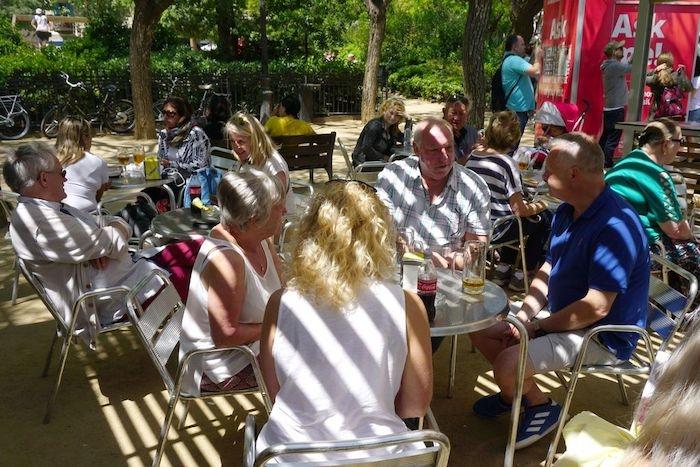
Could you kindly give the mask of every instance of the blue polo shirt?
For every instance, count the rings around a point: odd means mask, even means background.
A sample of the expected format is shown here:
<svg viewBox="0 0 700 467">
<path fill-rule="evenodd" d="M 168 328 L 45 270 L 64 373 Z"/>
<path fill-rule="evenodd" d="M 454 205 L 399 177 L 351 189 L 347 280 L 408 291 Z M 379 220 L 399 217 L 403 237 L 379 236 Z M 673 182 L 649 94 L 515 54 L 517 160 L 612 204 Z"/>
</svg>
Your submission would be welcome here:
<svg viewBox="0 0 700 467">
<path fill-rule="evenodd" d="M 614 324 L 635 325 L 645 328 L 646 322 L 650 267 L 650 260 L 647 239 L 638 216 L 632 207 L 607 186 L 604 190 L 578 219 L 573 220 L 573 207 L 565 202 L 557 209 L 553 222 L 547 260 L 552 266 L 548 289 L 549 309 L 554 313 L 585 296 L 589 289 L 618 293 L 609 313 L 594 325 Z M 599 340 L 620 359 L 629 359 L 636 346 L 638 335 L 629 333 L 601 333 Z"/>
</svg>

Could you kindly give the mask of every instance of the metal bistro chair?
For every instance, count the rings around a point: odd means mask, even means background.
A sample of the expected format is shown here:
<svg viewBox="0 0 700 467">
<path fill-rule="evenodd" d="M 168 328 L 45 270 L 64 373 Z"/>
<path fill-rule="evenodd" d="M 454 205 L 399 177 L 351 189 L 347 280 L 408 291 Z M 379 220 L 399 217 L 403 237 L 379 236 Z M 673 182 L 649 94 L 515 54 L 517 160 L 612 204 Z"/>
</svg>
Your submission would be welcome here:
<svg viewBox="0 0 700 467">
<path fill-rule="evenodd" d="M 231 149 L 217 146 L 212 146 L 210 149 L 211 166 L 223 171 L 237 171 L 241 165 L 240 163 L 233 154 Z"/>
<path fill-rule="evenodd" d="M 521 260 L 524 278 L 525 293 L 527 294 L 529 290 L 529 282 L 525 252 L 525 245 L 526 237 L 523 232 L 522 219 L 516 215 L 512 214 L 495 219 L 492 226 L 492 235 L 500 225 L 504 224 L 509 221 L 514 219 L 516 221 L 518 228 L 518 238 L 510 241 L 499 242 L 497 237 L 494 243 L 489 242 L 488 248 L 492 267 L 495 267 L 495 262 L 494 258 L 495 250 L 501 248 L 510 248 L 518 251 L 518 256 Z"/>
<path fill-rule="evenodd" d="M 592 328 L 585 336 L 581 350 L 571 371 L 571 377 L 568 383 L 566 399 L 563 405 L 556 433 L 550 445 L 545 466 L 551 466 L 553 461 L 573 395 L 580 374 L 602 374 L 615 375 L 618 381 L 623 404 L 630 405 L 622 375 L 648 375 L 655 358 L 650 333 L 656 334 L 662 339 L 658 352 L 664 352 L 684 322 L 698 291 L 698 281 L 692 274 L 664 258 L 652 254 L 652 260 L 681 276 L 690 283 L 688 295 L 685 296 L 652 274 L 650 277 L 649 300 L 646 329 L 629 325 L 603 325 Z M 592 339 L 602 332 L 608 331 L 637 333 L 645 342 L 647 363 L 641 360 L 636 354 L 630 360 L 617 365 L 584 365 L 583 361 L 588 347 Z M 558 374 L 563 383 L 563 378 Z"/>
<path fill-rule="evenodd" d="M 376 184 L 377 179 L 379 172 L 388 164 L 381 161 L 370 161 L 362 163 L 357 166 L 354 166 L 347 150 L 345 146 L 339 138 L 336 139 L 339 148 L 344 158 L 347 168 L 347 179 L 361 181 L 373 186 Z"/>
<path fill-rule="evenodd" d="M 261 393 L 265 409 L 268 414 L 272 405 L 264 385 L 261 372 L 255 354 L 246 346 L 195 350 L 188 353 L 178 365 L 174 373 L 166 365 L 176 348 L 180 338 L 183 312 L 185 308 L 175 288 L 164 273 L 156 270 L 140 281 L 127 295 L 127 307 L 130 319 L 142 343 L 160 375 L 169 394 L 169 402 L 152 465 L 156 467 L 161 463 L 168 432 L 174 416 L 176 407 L 181 398 L 185 403 L 185 412 L 180 420 L 180 428 L 186 420 L 190 401 L 199 399 L 240 394 Z M 242 390 L 206 392 L 196 396 L 183 392 L 181 388 L 186 367 L 194 356 L 222 352 L 240 352 L 248 357 L 258 383 L 258 387 Z M 159 281 L 162 285 L 156 295 L 141 303 L 137 298 L 142 290 L 148 289 L 152 281 Z"/>
<path fill-rule="evenodd" d="M 17 205 L 19 195 L 13 192 L 2 190 L 0 190 L 0 208 L 6 221 L 7 231 L 5 238 L 10 241 L 10 234 L 9 227 L 11 222 L 12 212 Z M 18 286 L 20 271 L 18 265 L 17 258 L 16 255 L 12 265 L 13 275 L 11 297 L 11 302 L 13 306 L 16 305 L 16 301 L 18 292 Z"/>
<path fill-rule="evenodd" d="M 405 433 L 342 441 L 306 442 L 283 444 L 270 446 L 256 456 L 256 427 L 254 414 L 247 414 L 244 437 L 244 467 L 260 467 L 279 462 L 284 465 L 299 467 L 315 467 L 336 465 L 362 467 L 369 467 L 422 466 L 446 467 L 449 458 L 450 446 L 449 440 L 444 434 L 430 430 L 409 431 Z M 370 449 L 405 446 L 415 443 L 427 443 L 425 449 L 417 449 L 396 453 L 390 453 L 363 458 L 335 461 L 284 462 L 284 456 L 304 454 L 318 454 L 362 451 Z"/>
<path fill-rule="evenodd" d="M 18 258 L 17 263 L 20 270 L 46 307 L 56 322 L 56 328 L 41 376 L 46 378 L 50 365 L 54 347 L 59 336 L 63 339 L 61 352 L 56 380 L 48 401 L 43 423 L 47 425 L 50 421 L 51 414 L 62 379 L 62 376 L 71 344 L 74 338 L 78 314 L 89 308 L 95 310 L 94 301 L 111 298 L 120 295 L 125 295 L 130 289 L 125 286 L 119 286 L 101 289 L 83 293 L 73 305 L 69 321 L 59 313 L 51 302 L 47 293 L 42 283 L 29 269 L 22 259 Z M 131 325 L 127 320 L 100 326 L 99 334 L 110 332 Z"/>
</svg>

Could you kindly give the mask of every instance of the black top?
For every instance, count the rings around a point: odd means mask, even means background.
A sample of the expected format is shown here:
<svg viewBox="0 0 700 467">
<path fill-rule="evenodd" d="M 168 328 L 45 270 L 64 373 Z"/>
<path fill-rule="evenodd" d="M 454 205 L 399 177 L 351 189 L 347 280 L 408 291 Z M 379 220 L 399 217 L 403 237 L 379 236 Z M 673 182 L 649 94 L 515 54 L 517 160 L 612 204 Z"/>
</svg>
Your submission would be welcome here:
<svg viewBox="0 0 700 467">
<path fill-rule="evenodd" d="M 211 142 L 212 146 L 228 147 L 223 131 L 226 122 L 212 121 L 214 122 L 209 122 L 202 128 L 205 133 Z"/>
<path fill-rule="evenodd" d="M 383 117 L 378 117 L 367 122 L 360 135 L 354 150 L 352 154 L 353 164 L 358 165 L 367 161 L 386 161 L 393 152 L 393 148 L 399 143 L 403 143 L 403 133 L 399 131 L 397 127 L 385 129 Z"/>
<path fill-rule="evenodd" d="M 469 125 L 465 125 L 460 131 L 454 134 L 455 146 L 455 152 L 456 160 L 461 163 L 464 163 L 471 153 L 478 138 L 478 131 L 475 126 Z"/>
</svg>

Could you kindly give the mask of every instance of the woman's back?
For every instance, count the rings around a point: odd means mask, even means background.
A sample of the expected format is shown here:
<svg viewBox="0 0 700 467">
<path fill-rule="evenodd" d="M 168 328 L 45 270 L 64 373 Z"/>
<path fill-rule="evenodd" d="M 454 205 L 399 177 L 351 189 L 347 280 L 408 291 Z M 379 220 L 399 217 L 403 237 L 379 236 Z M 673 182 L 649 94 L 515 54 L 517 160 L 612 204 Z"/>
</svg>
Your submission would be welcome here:
<svg viewBox="0 0 700 467">
<path fill-rule="evenodd" d="M 398 285 L 375 282 L 366 286 L 353 303 L 354 307 L 340 310 L 311 302 L 294 290 L 286 290 L 281 299 L 273 347 L 276 374 L 280 386 L 269 421 L 263 428 L 258 439 L 259 450 L 274 444 L 290 442 L 352 439 L 407 431 L 406 426 L 395 412 L 395 399 L 401 385 L 407 354 L 406 316 L 404 294 Z"/>
<path fill-rule="evenodd" d="M 66 204 L 85 212 L 90 212 L 97 209 L 96 195 L 99 189 L 109 181 L 108 168 L 106 162 L 99 157 L 86 151 L 84 157 L 72 164 L 65 166 L 66 174 L 65 190 L 67 197 L 62 201 Z"/>
</svg>

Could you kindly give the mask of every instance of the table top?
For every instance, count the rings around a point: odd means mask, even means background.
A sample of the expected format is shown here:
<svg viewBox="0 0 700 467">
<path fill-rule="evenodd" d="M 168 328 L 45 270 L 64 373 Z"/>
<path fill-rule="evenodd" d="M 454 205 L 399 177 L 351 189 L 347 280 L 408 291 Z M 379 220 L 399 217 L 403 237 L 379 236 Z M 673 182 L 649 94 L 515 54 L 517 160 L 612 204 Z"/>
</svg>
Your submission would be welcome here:
<svg viewBox="0 0 700 467">
<path fill-rule="evenodd" d="M 111 179 L 111 184 L 110 189 L 120 190 L 124 190 L 137 189 L 141 190 L 146 188 L 162 186 L 166 184 L 170 183 L 174 181 L 174 177 L 167 177 L 162 179 L 154 180 L 145 180 L 141 182 L 136 182 L 126 181 L 122 178 Z"/>
<path fill-rule="evenodd" d="M 203 221 L 209 221 L 210 225 L 196 226 L 194 224 L 195 218 L 192 214 L 190 208 L 181 208 L 159 214 L 154 218 L 151 225 L 151 229 L 153 233 L 169 239 L 180 239 L 185 240 L 190 238 L 194 235 L 208 235 L 210 231 L 218 222 L 215 216 L 208 216 L 204 215 L 201 219 Z"/>
<path fill-rule="evenodd" d="M 694 122 L 677 122 L 681 129 L 683 135 L 690 136 L 700 136 L 700 123 Z M 634 122 L 620 122 L 616 124 L 616 129 L 627 129 L 642 130 L 650 122 L 646 121 L 638 121 Z"/>
<path fill-rule="evenodd" d="M 450 336 L 468 333 L 486 329 L 501 320 L 509 312 L 509 303 L 507 295 L 501 287 L 487 280 L 483 295 L 470 295 L 462 292 L 461 271 L 456 271 L 454 278 L 450 270 L 438 269 L 438 294 L 436 298 L 436 313 L 435 320 L 430 324 L 431 330 L 431 336 Z"/>
</svg>

